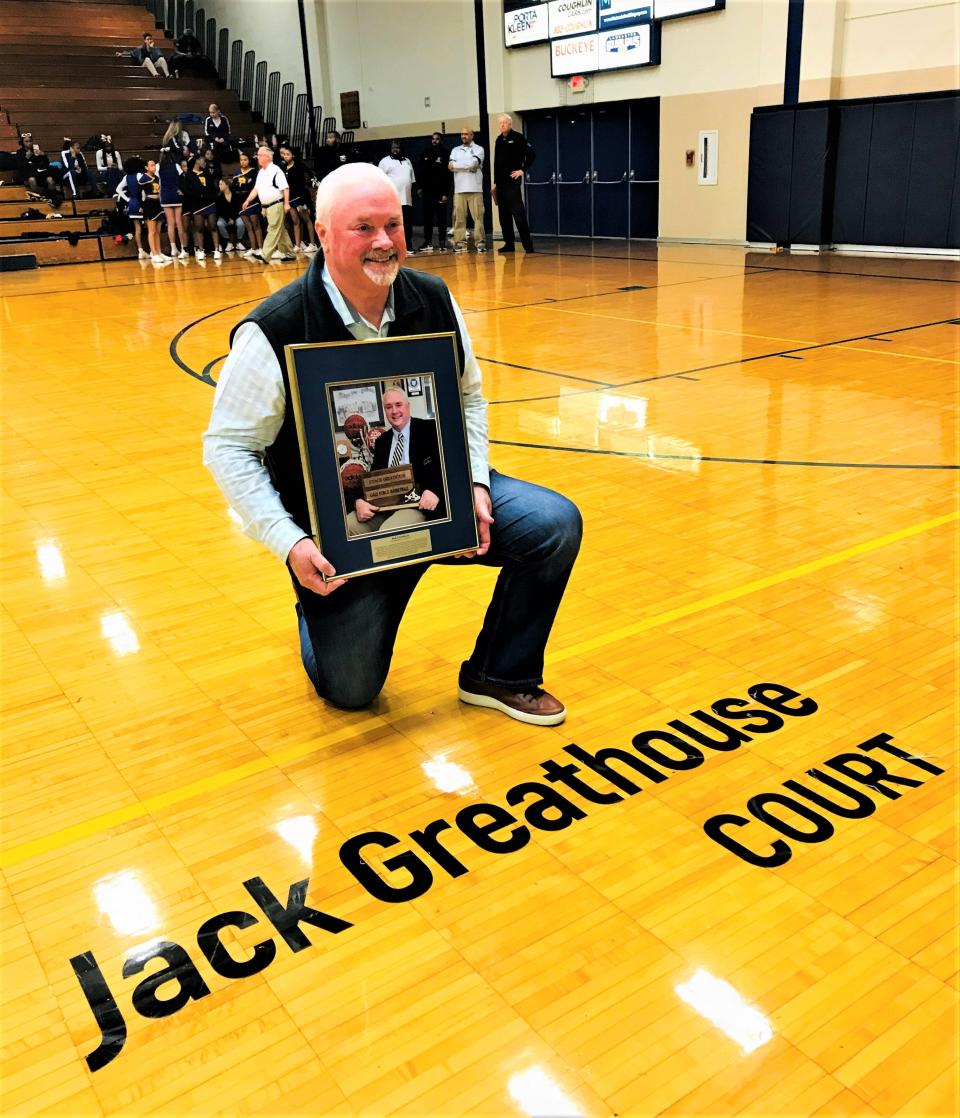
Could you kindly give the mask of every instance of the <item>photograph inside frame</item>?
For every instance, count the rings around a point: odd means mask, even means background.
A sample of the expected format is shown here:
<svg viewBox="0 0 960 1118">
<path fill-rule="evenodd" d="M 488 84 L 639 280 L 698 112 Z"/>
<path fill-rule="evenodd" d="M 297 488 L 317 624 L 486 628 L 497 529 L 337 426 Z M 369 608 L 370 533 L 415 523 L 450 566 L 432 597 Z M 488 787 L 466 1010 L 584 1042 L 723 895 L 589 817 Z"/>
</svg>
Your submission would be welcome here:
<svg viewBox="0 0 960 1118">
<path fill-rule="evenodd" d="M 435 382 L 431 372 L 376 381 L 362 380 L 330 383 L 327 387 L 329 413 L 339 472 L 342 504 L 346 534 L 351 539 L 405 530 L 449 520 L 449 501 L 442 446 L 437 427 Z"/>
</svg>

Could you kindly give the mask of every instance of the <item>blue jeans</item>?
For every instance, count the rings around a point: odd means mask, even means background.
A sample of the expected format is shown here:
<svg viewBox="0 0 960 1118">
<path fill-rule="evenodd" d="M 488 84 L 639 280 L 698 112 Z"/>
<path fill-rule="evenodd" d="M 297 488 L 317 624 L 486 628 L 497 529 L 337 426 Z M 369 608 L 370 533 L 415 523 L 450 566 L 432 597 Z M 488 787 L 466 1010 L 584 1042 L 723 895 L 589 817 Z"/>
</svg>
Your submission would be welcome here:
<svg viewBox="0 0 960 1118">
<path fill-rule="evenodd" d="M 522 691 L 542 684 L 545 647 L 579 549 L 582 532 L 581 514 L 571 502 L 556 492 L 491 471 L 490 489 L 495 523 L 491 527 L 491 547 L 484 557 L 443 561 L 456 565 L 475 563 L 501 569 L 475 648 L 462 668 L 467 676 Z M 297 595 L 301 655 L 305 669 L 319 695 L 342 708 L 359 708 L 369 705 L 381 691 L 389 669 L 398 628 L 411 595 L 430 564 L 404 567 L 352 580 L 326 598 L 315 594 L 293 581 Z"/>
</svg>

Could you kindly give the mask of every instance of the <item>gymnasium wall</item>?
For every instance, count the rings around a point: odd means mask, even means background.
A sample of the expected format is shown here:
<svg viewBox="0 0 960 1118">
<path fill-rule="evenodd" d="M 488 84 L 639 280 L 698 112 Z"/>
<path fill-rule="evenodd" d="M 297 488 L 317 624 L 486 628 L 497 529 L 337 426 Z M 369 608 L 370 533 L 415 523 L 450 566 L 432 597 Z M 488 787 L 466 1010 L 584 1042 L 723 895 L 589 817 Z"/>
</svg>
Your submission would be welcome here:
<svg viewBox="0 0 960 1118">
<path fill-rule="evenodd" d="M 750 122 L 753 108 L 782 102 L 788 0 L 728 0 L 724 11 L 664 22 L 662 26 L 662 61 L 659 67 L 593 75 L 584 94 L 572 94 L 564 80 L 551 78 L 546 44 L 505 51 L 501 0 L 483 0 L 490 135 L 501 110 L 522 115 L 524 110 L 651 97 L 660 97 L 660 236 L 665 238 L 743 241 L 746 218 Z M 368 127 L 357 131 L 358 139 L 427 134 L 444 122 L 448 133 L 477 120 L 478 104 L 473 0 L 306 0 L 315 99 L 339 119 L 339 94 L 359 90 L 361 118 Z M 805 0 L 800 95 L 802 101 L 897 94 L 955 88 L 960 84 L 960 0 Z M 208 11 L 257 48 L 258 56 L 282 59 L 283 80 L 302 82 L 296 0 L 207 0 Z M 696 148 L 700 130 L 719 130 L 719 172 L 716 186 L 698 186 L 696 168 L 686 166 L 685 151 Z"/>
</svg>

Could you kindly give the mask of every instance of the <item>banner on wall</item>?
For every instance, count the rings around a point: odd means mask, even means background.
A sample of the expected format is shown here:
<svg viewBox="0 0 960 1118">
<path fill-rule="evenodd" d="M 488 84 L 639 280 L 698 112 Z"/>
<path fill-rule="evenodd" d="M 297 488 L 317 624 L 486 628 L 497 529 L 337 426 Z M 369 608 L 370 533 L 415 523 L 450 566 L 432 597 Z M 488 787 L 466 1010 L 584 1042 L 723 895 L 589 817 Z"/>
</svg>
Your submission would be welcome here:
<svg viewBox="0 0 960 1118">
<path fill-rule="evenodd" d="M 599 0 L 599 30 L 602 31 L 643 22 L 649 23 L 652 17 L 652 2 L 643 3 L 638 0 Z"/>
<path fill-rule="evenodd" d="M 504 16 L 504 25 L 505 45 L 508 47 L 543 41 L 548 39 L 548 17 L 546 4 L 532 4 L 532 5 L 506 12 Z"/>
<path fill-rule="evenodd" d="M 550 0 L 548 7 L 549 13 L 549 35 L 551 39 L 567 36 L 571 36 L 586 32 L 595 32 L 597 27 L 597 0 Z"/>
</svg>

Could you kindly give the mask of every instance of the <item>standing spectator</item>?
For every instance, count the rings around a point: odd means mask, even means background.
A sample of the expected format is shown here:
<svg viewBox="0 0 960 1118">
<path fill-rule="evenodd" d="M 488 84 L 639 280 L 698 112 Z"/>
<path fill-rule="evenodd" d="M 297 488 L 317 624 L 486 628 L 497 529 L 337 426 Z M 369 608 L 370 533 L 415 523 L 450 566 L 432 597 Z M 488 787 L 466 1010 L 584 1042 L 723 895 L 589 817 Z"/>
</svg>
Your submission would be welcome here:
<svg viewBox="0 0 960 1118">
<path fill-rule="evenodd" d="M 119 151 L 113 146 L 111 135 L 101 134 L 101 144 L 96 153 L 96 167 L 109 196 L 113 196 L 123 176 L 122 165 L 122 159 Z"/>
<path fill-rule="evenodd" d="M 64 181 L 69 192 L 75 197 L 84 194 L 89 194 L 91 190 L 90 178 L 86 162 L 81 150 L 81 145 L 79 141 L 72 141 L 68 138 L 64 138 L 61 153 L 61 159 L 64 170 Z"/>
<path fill-rule="evenodd" d="M 324 143 L 317 155 L 315 161 L 316 172 L 318 181 L 322 181 L 324 177 L 332 171 L 345 164 L 352 161 L 351 154 L 348 148 L 341 144 L 339 134 L 335 131 L 330 131 L 326 134 Z"/>
<path fill-rule="evenodd" d="M 182 181 L 183 201 L 183 215 L 185 222 L 188 217 L 192 219 L 195 250 L 195 258 L 199 263 L 205 260 L 204 239 L 204 230 L 210 231 L 214 248 L 213 257 L 216 261 L 221 258 L 219 231 L 217 225 L 217 199 L 219 195 L 218 180 L 207 171 L 205 161 L 196 155 Z"/>
<path fill-rule="evenodd" d="M 187 245 L 188 241 L 183 218 L 183 199 L 181 187 L 181 180 L 184 173 L 177 155 L 168 150 L 163 150 L 159 167 L 160 193 L 160 201 L 165 215 L 172 256 L 185 261 L 188 257 Z M 176 246 L 179 240 L 179 252 Z"/>
<path fill-rule="evenodd" d="M 535 157 L 534 149 L 523 135 L 512 128 L 512 117 L 508 114 L 502 114 L 499 118 L 499 134 L 495 142 L 494 167 L 494 180 L 492 190 L 492 198 L 497 207 L 504 243 L 499 252 L 512 254 L 515 250 L 513 224 L 515 220 L 521 242 L 527 254 L 534 252 L 523 199 L 522 186 L 525 173 L 533 164 Z"/>
<path fill-rule="evenodd" d="M 129 52 L 130 59 L 140 65 L 155 77 L 159 76 L 158 71 L 168 78 L 172 77 L 167 64 L 160 50 L 156 47 L 153 37 L 148 31 L 143 34 L 143 44 Z"/>
<path fill-rule="evenodd" d="M 283 145 L 280 150 L 281 165 L 288 182 L 290 190 L 290 217 L 292 229 L 292 238 L 295 252 L 313 253 L 317 251 L 313 226 L 312 205 L 311 173 L 306 165 L 289 146 Z M 301 223 L 306 231 L 306 240 L 302 240 Z"/>
<path fill-rule="evenodd" d="M 256 201 L 250 208 L 240 208 L 239 214 L 247 231 L 247 250 L 244 254 L 245 258 L 262 257 L 263 240 L 261 220 L 261 206 Z M 239 155 L 239 169 L 231 182 L 231 192 L 235 195 L 242 206 L 242 200 L 248 196 L 254 185 L 256 174 L 252 161 L 248 153 L 242 151 Z"/>
<path fill-rule="evenodd" d="M 431 254 L 434 250 L 432 242 L 434 222 L 438 229 L 439 252 L 446 252 L 446 236 L 448 224 L 448 212 L 447 205 L 452 186 L 452 177 L 448 165 L 450 157 L 449 152 L 443 147 L 441 133 L 433 132 L 430 144 L 423 152 L 418 161 L 417 174 L 423 205 L 423 243 L 421 251 Z"/>
<path fill-rule="evenodd" d="M 412 226 L 412 189 L 416 179 L 414 169 L 410 160 L 402 154 L 400 141 L 394 139 L 391 143 L 390 155 L 384 157 L 379 164 L 379 169 L 384 172 L 393 184 L 400 198 L 407 253 L 414 254 Z"/>
<path fill-rule="evenodd" d="M 217 104 L 211 103 L 208 110 L 209 115 L 205 118 L 204 133 L 207 140 L 217 157 L 219 162 L 230 161 L 232 157 L 232 151 L 229 119 L 221 113 Z"/>
<path fill-rule="evenodd" d="M 267 263 L 274 259 L 285 260 L 295 259 L 294 249 L 286 230 L 285 217 L 290 211 L 290 198 L 289 185 L 282 169 L 275 165 L 271 148 L 264 144 L 257 149 L 257 157 L 259 168 L 253 190 L 246 199 L 242 208 L 246 209 L 255 201 L 259 201 L 266 216 L 268 230 L 262 249 L 262 259 Z"/>
<path fill-rule="evenodd" d="M 474 143 L 474 131 L 465 127 L 461 132 L 461 144 L 452 150 L 448 167 L 454 177 L 454 231 L 455 253 L 462 253 L 466 247 L 466 220 L 469 213 L 474 222 L 474 239 L 478 253 L 485 253 L 484 206 L 482 188 L 482 171 L 484 156 L 483 148 Z"/>
</svg>

